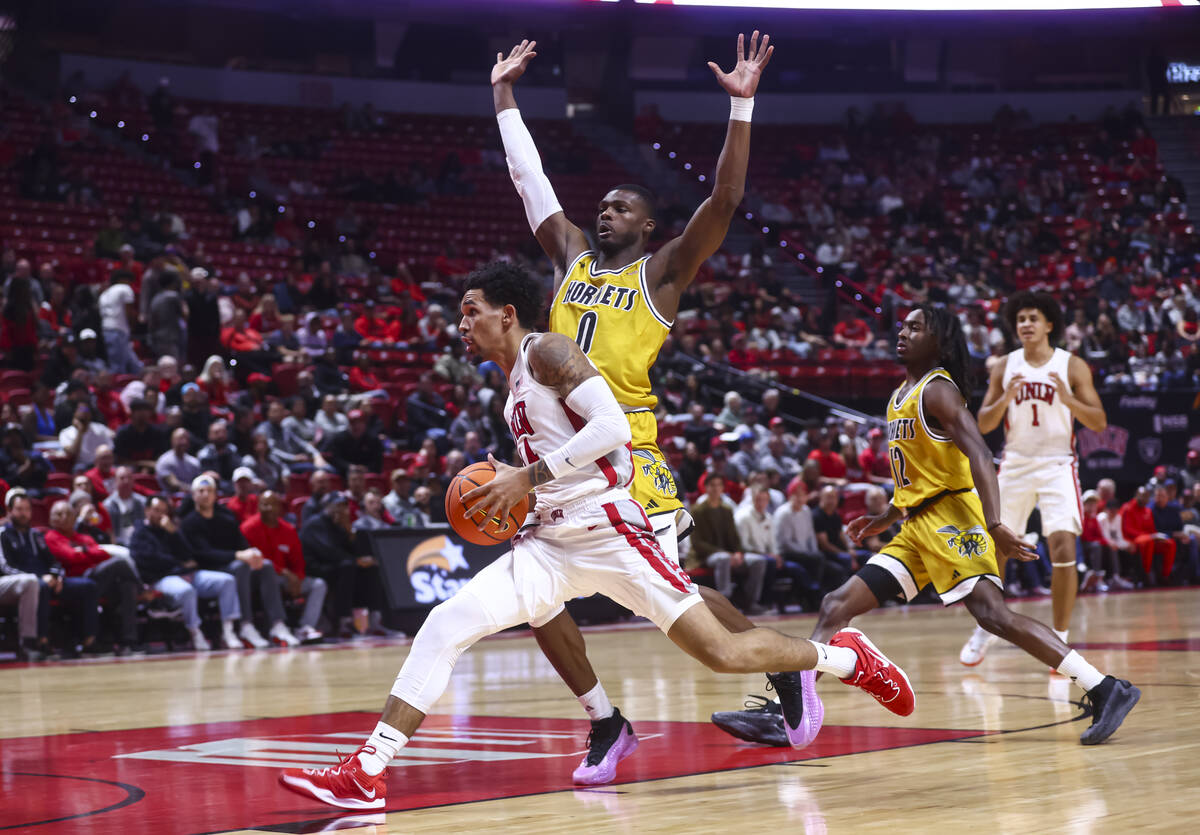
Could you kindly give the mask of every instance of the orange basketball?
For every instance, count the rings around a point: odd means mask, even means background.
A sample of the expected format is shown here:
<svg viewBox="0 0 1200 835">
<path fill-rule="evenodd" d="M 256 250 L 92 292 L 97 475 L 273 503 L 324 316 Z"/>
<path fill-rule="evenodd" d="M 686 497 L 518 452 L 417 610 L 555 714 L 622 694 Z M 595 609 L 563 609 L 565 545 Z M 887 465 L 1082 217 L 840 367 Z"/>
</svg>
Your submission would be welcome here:
<svg viewBox="0 0 1200 835">
<path fill-rule="evenodd" d="M 490 462 L 479 462 L 462 469 L 452 480 L 445 494 L 445 509 L 448 520 L 453 529 L 461 538 L 478 545 L 495 545 L 506 541 L 512 537 L 522 525 L 532 505 L 531 496 L 527 496 L 510 510 L 506 519 L 492 518 L 482 531 L 477 527 L 482 518 L 482 509 L 470 514 L 462 501 L 463 495 L 495 478 L 495 469 Z"/>
</svg>

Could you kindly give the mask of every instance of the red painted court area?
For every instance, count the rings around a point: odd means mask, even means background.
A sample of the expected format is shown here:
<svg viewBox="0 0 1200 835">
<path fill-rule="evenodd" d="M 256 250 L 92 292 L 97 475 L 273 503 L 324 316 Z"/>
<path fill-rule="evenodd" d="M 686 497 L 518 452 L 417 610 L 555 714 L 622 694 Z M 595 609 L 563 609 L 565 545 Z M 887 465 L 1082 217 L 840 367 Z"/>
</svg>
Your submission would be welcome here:
<svg viewBox="0 0 1200 835">
<path fill-rule="evenodd" d="M 287 791 L 276 783 L 279 768 L 322 766 L 355 749 L 378 718 L 372 713 L 344 713 L 224 723 L 9 739 L 0 742 L 0 831 L 38 833 L 125 833 L 139 831 L 195 833 L 247 828 L 299 831 L 305 821 L 330 818 L 332 810 Z M 584 751 L 586 727 L 582 722 L 557 719 L 431 716 L 391 768 L 388 812 L 572 789 L 569 775 Z M 739 744 L 708 723 L 637 722 L 640 750 L 622 764 L 618 784 L 886 749 L 979 736 L 979 731 L 908 728 L 826 726 L 815 744 L 801 752 Z"/>
</svg>

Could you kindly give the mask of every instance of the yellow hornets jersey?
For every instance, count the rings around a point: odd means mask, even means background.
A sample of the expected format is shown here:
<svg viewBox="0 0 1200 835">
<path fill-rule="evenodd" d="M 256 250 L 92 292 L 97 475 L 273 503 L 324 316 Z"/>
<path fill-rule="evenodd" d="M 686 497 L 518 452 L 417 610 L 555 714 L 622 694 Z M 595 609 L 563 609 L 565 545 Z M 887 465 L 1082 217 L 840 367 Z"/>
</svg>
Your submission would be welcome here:
<svg viewBox="0 0 1200 835">
<path fill-rule="evenodd" d="M 571 264 L 551 304 L 549 321 L 551 331 L 565 335 L 576 341 L 598 369 L 625 410 L 654 409 L 658 400 L 651 392 L 649 372 L 673 323 L 659 314 L 649 296 L 645 275 L 646 256 L 618 270 L 595 270 L 597 253 L 586 250 Z"/>
<path fill-rule="evenodd" d="M 892 394 L 887 407 L 888 435 L 888 449 L 895 489 L 893 504 L 900 508 L 911 508 L 942 492 L 970 489 L 974 486 L 967 458 L 948 437 L 932 430 L 925 420 L 922 404 L 924 387 L 935 378 L 952 379 L 944 369 L 936 368 L 928 373 L 901 398 L 902 386 Z"/>
</svg>

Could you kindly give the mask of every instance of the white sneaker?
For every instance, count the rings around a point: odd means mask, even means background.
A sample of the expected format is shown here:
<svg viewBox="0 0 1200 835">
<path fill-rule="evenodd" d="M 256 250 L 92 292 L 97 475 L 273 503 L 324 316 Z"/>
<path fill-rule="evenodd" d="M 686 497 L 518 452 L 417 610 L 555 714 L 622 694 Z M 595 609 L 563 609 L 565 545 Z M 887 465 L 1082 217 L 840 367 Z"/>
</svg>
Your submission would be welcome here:
<svg viewBox="0 0 1200 835">
<path fill-rule="evenodd" d="M 307 625 L 302 625 L 297 630 L 295 634 L 299 641 L 304 643 L 320 641 L 323 637 L 323 633 L 311 626 Z"/>
<path fill-rule="evenodd" d="M 963 665 L 972 667 L 979 664 L 983 661 L 988 649 L 997 637 L 977 626 L 969 639 L 964 645 L 960 653 L 960 661 Z"/>
<path fill-rule="evenodd" d="M 269 631 L 270 637 L 287 647 L 299 646 L 300 642 L 291 632 L 281 620 L 275 624 Z"/>
<path fill-rule="evenodd" d="M 203 633 L 199 628 L 191 633 L 192 644 L 195 651 L 204 652 L 211 650 L 211 646 Z"/>
<path fill-rule="evenodd" d="M 222 644 L 227 649 L 244 649 L 245 645 L 235 632 L 231 622 L 225 622 L 222 633 Z"/>
<path fill-rule="evenodd" d="M 251 622 L 245 621 L 237 633 L 244 644 L 248 644 L 255 649 L 267 648 L 271 645 L 264 639 Z"/>
</svg>

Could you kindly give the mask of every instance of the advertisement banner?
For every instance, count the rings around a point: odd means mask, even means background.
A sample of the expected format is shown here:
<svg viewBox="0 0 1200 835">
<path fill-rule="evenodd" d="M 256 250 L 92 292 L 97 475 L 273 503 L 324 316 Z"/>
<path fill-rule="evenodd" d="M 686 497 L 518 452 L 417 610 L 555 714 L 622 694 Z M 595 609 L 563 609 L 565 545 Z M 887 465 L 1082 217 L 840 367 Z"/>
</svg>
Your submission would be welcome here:
<svg viewBox="0 0 1200 835">
<path fill-rule="evenodd" d="M 417 611 L 430 609 L 451 596 L 485 566 L 506 552 L 508 545 L 480 546 L 462 540 L 448 528 L 415 529 L 411 528 L 397 528 L 366 531 L 372 554 L 380 564 L 389 606 L 395 611 Z"/>
<path fill-rule="evenodd" d="M 1083 427 L 1077 429 L 1077 448 L 1080 480 L 1085 489 L 1093 486 L 1101 478 L 1113 478 L 1119 485 L 1130 486 L 1147 482 L 1158 465 L 1181 469 L 1185 466 L 1187 453 L 1195 437 L 1200 449 L 1200 412 L 1196 411 L 1198 395 L 1193 392 L 1131 392 L 1102 394 L 1101 399 L 1106 411 L 1108 422 L 1106 429 L 1098 433 Z"/>
</svg>

